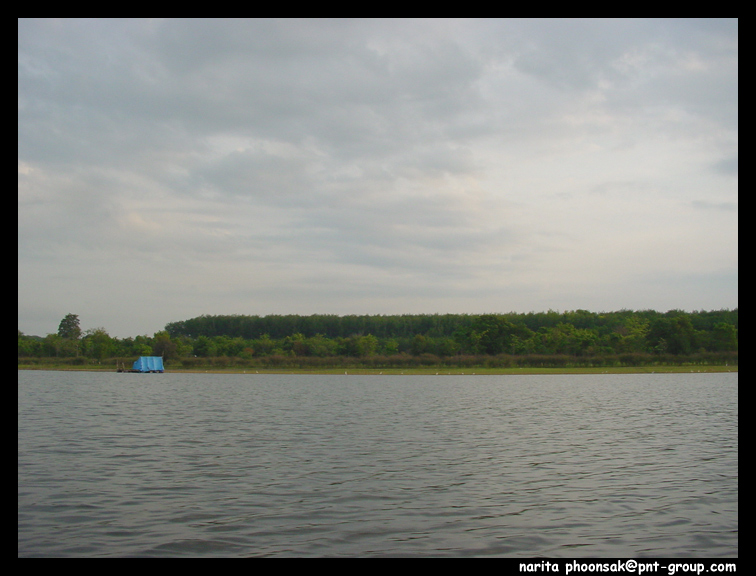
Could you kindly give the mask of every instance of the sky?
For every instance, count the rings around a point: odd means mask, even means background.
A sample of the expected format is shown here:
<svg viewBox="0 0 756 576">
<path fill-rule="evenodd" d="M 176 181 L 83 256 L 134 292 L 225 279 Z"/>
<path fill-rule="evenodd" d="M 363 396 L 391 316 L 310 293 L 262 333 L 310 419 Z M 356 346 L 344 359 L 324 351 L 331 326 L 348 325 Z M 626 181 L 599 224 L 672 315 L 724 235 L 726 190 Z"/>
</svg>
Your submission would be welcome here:
<svg viewBox="0 0 756 576">
<path fill-rule="evenodd" d="M 18 329 L 27 334 L 54 334 L 66 313 L 78 314 L 82 330 L 102 328 L 117 338 L 156 333 L 168 323 L 202 315 L 499 313 L 556 310 L 715 310 L 738 307 L 738 19 L 476 19 L 470 20 L 18 19 Z"/>
</svg>

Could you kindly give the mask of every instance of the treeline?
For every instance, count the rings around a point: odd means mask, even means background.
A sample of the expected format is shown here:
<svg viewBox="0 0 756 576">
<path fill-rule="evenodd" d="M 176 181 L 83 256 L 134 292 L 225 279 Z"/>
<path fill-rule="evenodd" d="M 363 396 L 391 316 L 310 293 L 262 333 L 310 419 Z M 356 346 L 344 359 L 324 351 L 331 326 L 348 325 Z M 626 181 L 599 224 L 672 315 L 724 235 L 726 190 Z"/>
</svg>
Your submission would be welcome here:
<svg viewBox="0 0 756 576">
<path fill-rule="evenodd" d="M 185 337 L 200 344 L 199 356 L 212 356 L 234 342 L 239 346 L 243 340 L 254 353 L 266 354 L 288 352 L 301 356 L 368 356 L 374 354 L 408 353 L 414 355 L 429 353 L 443 357 L 462 354 L 485 355 L 562 354 L 574 356 L 627 353 L 690 354 L 696 352 L 736 351 L 738 347 L 738 309 L 732 310 L 686 312 L 675 309 L 667 312 L 625 310 L 607 313 L 594 313 L 584 310 L 555 312 L 470 315 L 462 314 L 430 315 L 388 315 L 338 316 L 334 315 L 204 316 L 168 324 L 165 329 L 172 338 Z"/>
<path fill-rule="evenodd" d="M 19 359 L 53 358 L 73 363 L 134 358 L 141 355 L 162 355 L 168 363 L 190 367 L 210 364 L 220 366 L 291 366 L 332 367 L 353 365 L 383 367 L 430 365 L 462 367 L 480 365 L 485 366 L 642 365 L 654 363 L 737 363 L 738 337 L 738 309 L 688 312 L 673 309 L 667 312 L 622 310 L 617 312 L 595 313 L 584 310 L 519 314 L 371 315 L 339 316 L 335 315 L 205 316 L 170 323 L 153 337 L 111 338 L 103 328 L 80 332 L 76 315 L 69 315 L 62 321 L 58 333 L 42 338 L 19 335 Z"/>
</svg>

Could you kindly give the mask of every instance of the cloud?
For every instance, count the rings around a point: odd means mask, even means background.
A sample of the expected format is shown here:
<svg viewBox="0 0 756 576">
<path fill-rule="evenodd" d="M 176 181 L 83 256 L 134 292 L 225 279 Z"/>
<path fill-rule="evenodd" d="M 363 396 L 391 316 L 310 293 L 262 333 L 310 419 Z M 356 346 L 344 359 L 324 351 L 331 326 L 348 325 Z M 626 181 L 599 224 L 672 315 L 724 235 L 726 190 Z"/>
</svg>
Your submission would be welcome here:
<svg viewBox="0 0 756 576">
<path fill-rule="evenodd" d="M 18 34 L 19 327 L 29 333 L 53 331 L 62 316 L 71 311 L 121 336 L 154 331 L 169 321 L 207 313 L 315 313 L 468 312 L 516 309 L 658 307 L 736 307 L 736 285 L 714 292 L 687 288 L 679 300 L 638 280 L 664 268 L 731 278 L 736 275 L 737 167 L 737 20 L 521 20 L 254 20 L 232 19 L 79 20 L 19 19 Z M 718 205 L 718 218 L 698 217 Z"/>
<path fill-rule="evenodd" d="M 736 176 L 737 178 L 738 172 L 738 156 L 727 158 L 719 161 L 715 163 L 714 168 L 716 171 L 722 174 Z"/>
</svg>

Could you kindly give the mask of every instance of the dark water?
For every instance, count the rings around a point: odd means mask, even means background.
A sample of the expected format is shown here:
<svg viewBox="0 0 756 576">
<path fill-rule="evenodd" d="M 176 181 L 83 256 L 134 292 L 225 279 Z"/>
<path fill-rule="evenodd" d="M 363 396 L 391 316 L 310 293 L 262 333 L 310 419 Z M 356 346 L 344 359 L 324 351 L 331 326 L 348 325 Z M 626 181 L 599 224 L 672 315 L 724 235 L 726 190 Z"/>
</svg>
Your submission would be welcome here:
<svg viewBox="0 0 756 576">
<path fill-rule="evenodd" d="M 18 556 L 485 556 L 546 557 L 737 556 L 738 549 L 738 374 L 545 376 L 364 376 L 131 374 L 18 371 Z"/>
</svg>

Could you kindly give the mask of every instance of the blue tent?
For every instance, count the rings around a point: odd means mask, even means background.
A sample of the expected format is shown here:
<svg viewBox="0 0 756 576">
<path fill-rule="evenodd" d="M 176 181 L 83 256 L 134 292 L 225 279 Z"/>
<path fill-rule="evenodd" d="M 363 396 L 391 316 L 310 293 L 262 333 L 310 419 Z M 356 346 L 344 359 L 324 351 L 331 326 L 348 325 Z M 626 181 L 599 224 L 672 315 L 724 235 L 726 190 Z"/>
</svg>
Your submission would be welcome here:
<svg viewBox="0 0 756 576">
<path fill-rule="evenodd" d="M 163 361 L 163 357 L 151 356 L 143 356 L 134 362 L 132 370 L 139 372 L 164 372 Z"/>
</svg>

